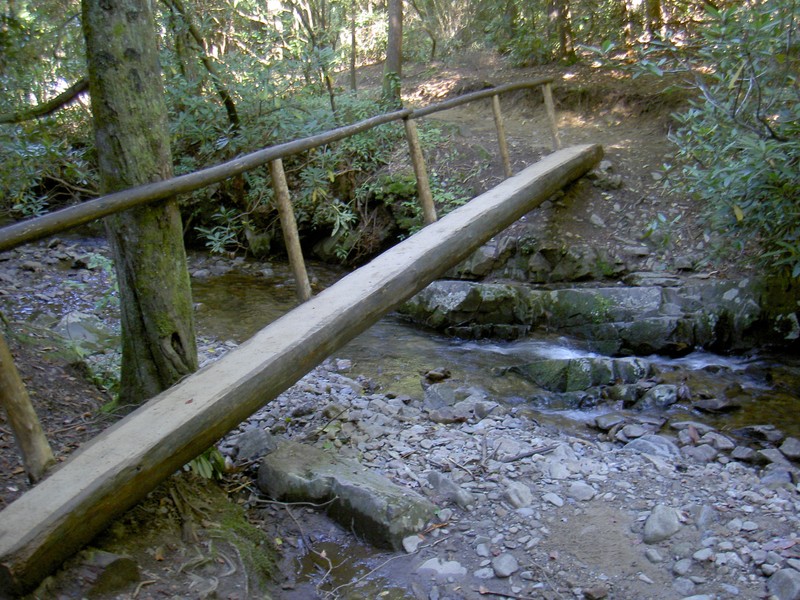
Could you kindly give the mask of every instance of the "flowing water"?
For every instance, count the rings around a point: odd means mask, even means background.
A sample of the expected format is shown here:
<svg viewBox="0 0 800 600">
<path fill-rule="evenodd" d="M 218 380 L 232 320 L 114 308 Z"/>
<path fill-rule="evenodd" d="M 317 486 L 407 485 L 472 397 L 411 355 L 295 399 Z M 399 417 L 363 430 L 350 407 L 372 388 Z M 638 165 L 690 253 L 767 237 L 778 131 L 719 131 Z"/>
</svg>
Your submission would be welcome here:
<svg viewBox="0 0 800 600">
<path fill-rule="evenodd" d="M 506 368 L 544 358 L 598 357 L 585 342 L 552 335 L 534 333 L 528 338 L 510 342 L 485 340 L 467 341 L 448 337 L 407 324 L 397 315 L 389 315 L 335 353 L 335 357 L 352 361 L 351 376 L 363 375 L 375 383 L 382 391 L 415 397 L 423 396 L 422 374 L 430 369 L 442 367 L 450 370 L 453 383 L 484 392 L 489 398 L 507 405 L 524 406 L 540 414 L 542 419 L 567 427 L 588 424 L 599 414 L 620 408 L 607 403 L 581 411 L 573 407 L 530 404 L 541 388 Z M 667 382 L 687 382 L 693 391 L 699 390 L 707 397 L 738 393 L 740 410 L 716 414 L 702 414 L 680 405 L 670 410 L 672 418 L 702 420 L 722 429 L 767 423 L 776 425 L 788 434 L 800 435 L 800 417 L 797 408 L 800 391 L 800 362 L 793 356 L 758 355 L 729 357 L 703 352 L 695 352 L 679 359 L 656 356 L 645 358 L 658 369 L 660 378 Z M 194 282 L 194 296 L 198 305 L 198 326 L 200 333 L 220 339 L 241 342 L 297 305 L 288 267 L 276 265 L 264 276 L 230 274 Z M 313 278 L 322 286 L 330 285 L 342 274 L 312 266 Z"/>
</svg>

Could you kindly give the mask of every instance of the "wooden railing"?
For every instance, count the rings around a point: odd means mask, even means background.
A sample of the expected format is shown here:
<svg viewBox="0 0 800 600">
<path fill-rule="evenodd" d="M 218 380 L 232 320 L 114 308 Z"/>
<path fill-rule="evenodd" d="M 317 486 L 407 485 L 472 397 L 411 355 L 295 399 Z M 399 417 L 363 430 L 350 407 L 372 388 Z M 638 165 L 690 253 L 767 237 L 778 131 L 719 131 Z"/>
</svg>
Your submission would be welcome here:
<svg viewBox="0 0 800 600">
<path fill-rule="evenodd" d="M 377 116 L 320 134 L 259 150 L 209 168 L 188 174 L 105 195 L 99 198 L 0 229 L 0 252 L 24 243 L 34 241 L 127 209 L 197 190 L 269 163 L 285 242 L 297 285 L 297 294 L 301 301 L 307 300 L 311 293 L 282 164 L 284 158 L 364 132 L 384 124 L 403 120 L 424 220 L 427 225 L 437 219 L 425 163 L 414 120 L 486 98 L 491 98 L 503 168 L 506 178 L 512 174 L 499 96 L 512 91 L 542 87 L 545 105 L 550 123 L 553 149 L 557 150 L 560 146 L 552 93 L 553 77 L 543 77 L 532 80 L 508 84 L 471 93 L 415 110 L 405 109 Z"/>
<path fill-rule="evenodd" d="M 285 245 L 296 283 L 297 296 L 302 302 L 311 298 L 311 289 L 304 261 L 282 159 L 324 145 L 332 143 L 385 124 L 400 120 L 404 122 L 406 135 L 425 224 L 433 223 L 437 218 L 422 151 L 414 120 L 485 98 L 491 98 L 505 177 L 512 175 L 499 99 L 500 94 L 542 86 L 551 128 L 554 151 L 560 146 L 552 97 L 552 77 L 543 78 L 499 86 L 468 94 L 416 110 L 406 109 L 381 115 L 317 135 L 259 150 L 207 169 L 113 193 L 36 218 L 0 229 L 0 252 L 121 211 L 196 190 L 264 165 L 269 164 Z M 0 404 L 5 406 L 15 431 L 23 451 L 23 459 L 31 479 L 38 479 L 53 458 L 10 356 L 4 339 L 0 334 Z M 34 423 L 37 429 L 29 432 L 23 423 Z"/>
</svg>

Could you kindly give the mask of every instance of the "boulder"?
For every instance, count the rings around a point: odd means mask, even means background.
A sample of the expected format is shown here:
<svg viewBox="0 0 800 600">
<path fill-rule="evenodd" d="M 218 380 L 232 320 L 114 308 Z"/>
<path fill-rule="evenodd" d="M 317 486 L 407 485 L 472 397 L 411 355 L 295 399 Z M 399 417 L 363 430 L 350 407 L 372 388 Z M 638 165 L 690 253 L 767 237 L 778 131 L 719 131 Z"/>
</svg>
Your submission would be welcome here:
<svg viewBox="0 0 800 600">
<path fill-rule="evenodd" d="M 678 398 L 677 393 L 677 386 L 670 384 L 660 384 L 654 386 L 645 392 L 641 399 L 636 403 L 635 408 L 638 410 L 651 410 L 655 409 L 662 410 L 677 402 Z"/>
<path fill-rule="evenodd" d="M 449 271 L 447 275 L 454 278 L 463 279 L 477 279 L 484 277 L 503 264 L 509 257 L 514 250 L 515 240 L 509 237 L 504 237 L 499 239 L 495 238 L 486 243 L 461 263 Z"/>
<path fill-rule="evenodd" d="M 632 441 L 626 444 L 621 451 L 647 454 L 670 459 L 681 457 L 681 451 L 672 441 L 662 436 L 653 434 L 648 434 Z"/>
<path fill-rule="evenodd" d="M 601 357 L 584 357 L 565 359 L 543 359 L 511 367 L 510 371 L 518 374 L 549 391 L 562 393 L 567 392 L 583 391 L 593 387 L 615 383 L 633 383 L 649 374 L 649 365 L 640 359 L 616 359 Z"/>
<path fill-rule="evenodd" d="M 395 485 L 383 476 L 368 470 L 357 462 L 313 447 L 293 442 L 287 442 L 263 459 L 258 475 L 258 485 L 263 492 L 273 498 L 289 501 L 300 501 L 320 503 L 332 501 L 327 508 L 329 515 L 348 529 L 352 529 L 376 546 L 398 550 L 402 549 L 403 538 L 421 531 L 434 516 L 436 508 L 432 503 L 415 493 Z"/>
<path fill-rule="evenodd" d="M 458 561 L 447 561 L 439 557 L 435 557 L 425 561 L 416 568 L 416 573 L 420 576 L 437 580 L 438 581 L 446 581 L 463 577 L 467 574 L 467 569 L 461 565 Z"/>
<path fill-rule="evenodd" d="M 65 314 L 54 328 L 55 332 L 69 342 L 89 353 L 94 352 L 99 352 L 105 349 L 116 345 L 115 336 L 107 329 L 102 321 L 94 315 L 77 311 Z"/>
<path fill-rule="evenodd" d="M 530 283 L 551 281 L 558 272 L 567 280 L 602 279 L 607 269 L 592 267 L 592 262 L 603 263 L 611 259 L 589 252 L 544 248 L 526 252 L 523 260 L 510 261 L 503 270 L 494 265 L 492 273 L 512 274 L 530 273 L 523 283 L 484 283 L 461 281 L 436 281 L 402 307 L 401 312 L 424 325 L 459 335 L 515 337 L 531 328 L 542 327 L 591 340 L 598 350 L 606 353 L 644 355 L 654 353 L 680 355 L 699 347 L 720 351 L 747 349 L 760 342 L 796 342 L 800 337 L 800 325 L 795 311 L 800 293 L 798 286 L 784 285 L 788 290 L 781 291 L 777 284 L 755 279 L 701 281 L 672 276 L 640 277 L 630 280 L 637 285 L 585 288 L 572 286 L 545 290 Z M 476 276 L 508 248 L 499 243 L 496 250 L 485 249 L 472 272 Z"/>
</svg>

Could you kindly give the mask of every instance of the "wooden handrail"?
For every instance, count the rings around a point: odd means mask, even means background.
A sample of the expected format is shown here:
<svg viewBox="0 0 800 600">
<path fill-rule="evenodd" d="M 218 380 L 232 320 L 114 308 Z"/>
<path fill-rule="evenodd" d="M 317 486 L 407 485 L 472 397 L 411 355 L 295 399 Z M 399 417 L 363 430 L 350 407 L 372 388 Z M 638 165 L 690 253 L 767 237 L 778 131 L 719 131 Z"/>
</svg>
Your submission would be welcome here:
<svg viewBox="0 0 800 600">
<path fill-rule="evenodd" d="M 0 228 L 0 251 L 8 250 L 24 243 L 31 242 L 139 205 L 190 192 L 267 164 L 275 160 L 284 158 L 367 131 L 380 125 L 400 120 L 416 119 L 478 100 L 513 91 L 541 86 L 551 86 L 553 77 L 543 77 L 537 79 L 489 88 L 461 96 L 417 110 L 405 109 L 377 116 L 320 134 L 259 150 L 209 168 L 172 178 L 105 195 L 95 199 L 38 217 Z"/>
<path fill-rule="evenodd" d="M 64 230 L 143 204 L 190 192 L 264 165 L 274 160 L 293 155 L 364 132 L 380 125 L 402 119 L 412 112 L 408 109 L 377 116 L 313 136 L 269 147 L 199 171 L 105 195 L 98 198 L 29 220 L 20 222 L 0 229 L 0 252 L 24 243 L 34 241 Z"/>
</svg>

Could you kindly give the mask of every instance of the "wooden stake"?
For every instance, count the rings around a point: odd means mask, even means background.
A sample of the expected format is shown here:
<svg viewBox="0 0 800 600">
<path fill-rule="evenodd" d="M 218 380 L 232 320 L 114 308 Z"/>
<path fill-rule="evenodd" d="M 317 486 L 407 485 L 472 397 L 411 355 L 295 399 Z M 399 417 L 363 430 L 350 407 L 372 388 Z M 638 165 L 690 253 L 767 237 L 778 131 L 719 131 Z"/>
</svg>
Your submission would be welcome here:
<svg viewBox="0 0 800 600">
<path fill-rule="evenodd" d="M 495 94 L 492 98 L 493 113 L 497 131 L 499 147 L 503 165 L 505 177 L 507 178 L 512 176 L 512 172 L 509 153 L 507 144 L 505 127 L 501 110 L 499 96 Z"/>
<path fill-rule="evenodd" d="M 37 482 L 42 478 L 47 470 L 55 461 L 53 453 L 47 440 L 29 396 L 14 363 L 13 358 L 4 337 L 0 333 L 0 404 L 5 410 L 20 451 L 26 471 L 31 482 Z"/>
<path fill-rule="evenodd" d="M 419 199 L 423 212 L 424 223 L 427 225 L 436 221 L 437 217 L 429 182 L 423 154 L 420 145 L 416 125 L 412 119 L 406 118 L 404 122 L 410 155 L 417 182 L 417 188 Z"/>
<path fill-rule="evenodd" d="M 157 396 L 83 446 L 47 478 L 0 512 L 0 596 L 25 593 L 170 475 L 277 396 L 332 353 L 475 251 L 478 247 L 555 193 L 596 166 L 602 156 L 602 147 L 596 145 L 569 148 L 550 155 L 415 234 L 261 330 L 235 350 Z"/>
<path fill-rule="evenodd" d="M 270 172 L 273 184 L 284 239 L 290 263 L 296 282 L 296 291 L 299 301 L 304 302 L 311 298 L 312 294 L 299 239 L 299 235 L 287 183 L 281 159 L 277 159 L 270 162 Z"/>
<path fill-rule="evenodd" d="M 558 132 L 558 128 L 552 92 L 552 86 L 550 82 L 543 84 L 543 88 L 544 101 L 550 124 L 553 149 L 555 152 L 561 148 Z"/>
</svg>

